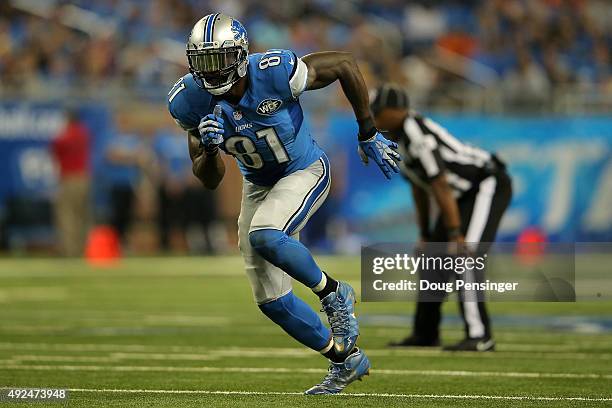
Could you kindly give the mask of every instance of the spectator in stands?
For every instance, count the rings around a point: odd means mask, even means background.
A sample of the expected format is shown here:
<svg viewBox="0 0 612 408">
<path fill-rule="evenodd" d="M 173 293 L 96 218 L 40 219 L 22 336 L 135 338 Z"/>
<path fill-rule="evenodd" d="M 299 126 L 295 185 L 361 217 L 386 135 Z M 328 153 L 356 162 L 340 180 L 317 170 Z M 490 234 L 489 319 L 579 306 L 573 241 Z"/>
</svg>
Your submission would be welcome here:
<svg viewBox="0 0 612 408">
<path fill-rule="evenodd" d="M 271 46 L 293 49 L 300 55 L 316 49 L 334 48 L 350 50 L 361 60 L 365 60 L 382 80 L 404 81 L 397 62 L 406 56 L 435 54 L 436 43 L 454 49 L 458 42 L 468 62 L 474 59 L 497 73 L 501 79 L 518 64 L 515 57 L 523 46 L 531 58 L 543 67 L 549 83 L 563 85 L 581 82 L 607 93 L 609 88 L 596 85 L 610 83 L 609 57 L 605 55 L 612 38 L 612 27 L 606 20 L 610 2 L 605 0 L 575 1 L 571 0 L 489 1 L 463 0 L 405 2 L 400 0 L 343 2 L 308 0 L 266 5 L 254 0 L 243 0 L 239 2 L 214 2 L 210 6 L 232 11 L 243 19 L 259 40 L 251 49 L 260 51 Z M 157 95 L 185 71 L 182 55 L 169 52 L 168 40 L 182 43 L 201 6 L 200 2 L 183 0 L 122 1 L 119 7 L 112 0 L 101 0 L 93 2 L 56 2 L 42 13 L 32 13 L 31 2 L 0 2 L 0 88 L 17 89 L 21 95 L 73 87 L 87 89 L 92 85 L 97 93 L 136 89 L 142 94 Z M 437 86 L 431 90 L 431 94 L 445 94 L 457 81 L 469 88 L 474 78 L 457 77 L 456 66 L 440 67 L 435 64 Z M 63 9 L 69 3 L 87 13 L 95 22 L 64 17 Z M 534 78 L 528 74 L 515 79 L 529 81 Z M 601 64 L 595 71 L 593 64 Z M 325 104 L 335 103 L 330 98 Z"/>
<path fill-rule="evenodd" d="M 503 80 L 504 94 L 512 104 L 513 108 L 519 108 L 527 111 L 531 111 L 538 108 L 545 101 L 549 99 L 550 84 L 546 73 L 542 67 L 535 62 L 527 50 L 523 49 L 519 49 L 517 57 L 517 66 L 506 73 Z"/>
<path fill-rule="evenodd" d="M 51 144 L 51 152 L 59 168 L 59 186 L 54 204 L 55 208 L 55 217 L 56 227 L 60 237 L 61 253 L 66 256 L 81 256 L 83 252 L 83 246 L 90 221 L 90 182 L 91 178 L 90 161 L 90 152 L 91 136 L 89 130 L 80 120 L 76 112 L 71 110 L 66 112 L 66 124 Z"/>
</svg>

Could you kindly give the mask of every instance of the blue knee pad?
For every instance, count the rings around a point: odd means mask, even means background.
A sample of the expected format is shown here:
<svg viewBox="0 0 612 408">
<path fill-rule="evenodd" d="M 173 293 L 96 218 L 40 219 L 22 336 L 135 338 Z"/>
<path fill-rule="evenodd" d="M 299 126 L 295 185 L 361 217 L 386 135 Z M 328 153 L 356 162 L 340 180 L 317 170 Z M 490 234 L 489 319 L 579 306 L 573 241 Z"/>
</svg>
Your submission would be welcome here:
<svg viewBox="0 0 612 408">
<path fill-rule="evenodd" d="M 260 230 L 256 230 L 249 233 L 249 241 L 254 250 L 259 254 L 266 259 L 272 255 L 278 248 L 282 246 L 284 241 L 289 238 L 283 231 L 275 229 L 264 229 Z"/>
<path fill-rule="evenodd" d="M 316 351 L 320 351 L 328 345 L 330 338 L 330 331 L 324 325 L 318 315 L 312 308 L 291 292 L 273 301 L 259 305 L 260 310 L 269 318 L 284 329 L 288 334 L 301 343 L 310 348 Z"/>
<path fill-rule="evenodd" d="M 317 285 L 322 280 L 322 272 L 315 262 L 309 250 L 302 244 L 298 241 L 288 236 L 285 232 L 275 229 L 262 229 L 253 231 L 249 233 L 249 241 L 253 249 L 262 257 L 267 261 L 284 271 L 293 278 L 311 288 Z"/>
</svg>

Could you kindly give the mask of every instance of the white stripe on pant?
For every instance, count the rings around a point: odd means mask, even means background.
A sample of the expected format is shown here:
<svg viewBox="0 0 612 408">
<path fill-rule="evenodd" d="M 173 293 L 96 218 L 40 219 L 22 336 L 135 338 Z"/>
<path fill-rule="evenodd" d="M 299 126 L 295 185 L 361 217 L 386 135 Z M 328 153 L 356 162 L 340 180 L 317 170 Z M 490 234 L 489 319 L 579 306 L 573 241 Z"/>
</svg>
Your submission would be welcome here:
<svg viewBox="0 0 612 408">
<path fill-rule="evenodd" d="M 476 246 L 480 241 L 488 221 L 497 183 L 494 176 L 489 176 L 480 183 L 467 230 L 465 241 Z M 481 318 L 476 295 L 473 291 L 464 291 L 463 305 L 465 320 L 468 327 L 468 334 L 470 338 L 484 337 L 485 333 L 485 326 Z M 472 269 L 466 271 L 465 276 L 466 283 L 475 281 Z"/>
<path fill-rule="evenodd" d="M 259 186 L 245 180 L 243 184 L 243 193 L 241 205 L 241 213 L 238 220 L 239 232 L 239 247 L 245 263 L 245 267 L 257 304 L 263 304 L 281 297 L 289 292 L 292 288 L 291 279 L 285 272 L 266 261 L 254 251 L 249 242 L 249 233 L 256 230 L 265 229 L 283 230 L 289 223 L 302 213 L 304 219 L 294 228 L 288 232 L 292 238 L 299 239 L 298 234 L 300 230 L 316 210 L 324 201 L 329 191 L 331 176 L 328 161 L 317 160 L 305 169 L 297 171 L 281 179 L 273 186 Z M 308 199 L 314 197 L 315 190 L 319 190 L 317 196 L 311 204 Z M 326 183 L 324 189 L 317 189 L 322 183 Z"/>
</svg>

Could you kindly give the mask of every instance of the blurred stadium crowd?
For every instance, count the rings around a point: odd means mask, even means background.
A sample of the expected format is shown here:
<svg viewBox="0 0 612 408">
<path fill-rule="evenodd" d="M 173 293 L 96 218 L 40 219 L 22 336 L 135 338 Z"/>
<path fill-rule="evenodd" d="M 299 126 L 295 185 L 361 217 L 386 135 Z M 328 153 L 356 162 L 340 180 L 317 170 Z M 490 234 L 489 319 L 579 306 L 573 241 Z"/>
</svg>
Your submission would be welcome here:
<svg viewBox="0 0 612 408">
<path fill-rule="evenodd" d="M 80 172 L 87 180 L 86 192 L 72 185 L 76 195 L 91 197 L 91 190 L 106 185 L 103 216 L 96 210 L 91 218 L 111 223 L 124 240 L 130 225 L 142 225 L 139 244 L 143 248 L 177 248 L 212 252 L 234 247 L 226 242 L 234 233 L 225 234 L 216 222 L 234 229 L 241 176 L 231 172 L 219 191 L 206 194 L 193 179 L 183 136 L 165 112 L 166 93 L 175 80 L 186 73 L 184 42 L 193 23 L 206 14 L 219 11 L 239 18 L 248 30 L 252 53 L 272 48 L 290 48 L 300 55 L 321 50 L 347 50 L 355 53 L 369 86 L 391 80 L 408 88 L 413 106 L 430 111 L 562 114 L 582 112 L 605 113 L 612 109 L 612 75 L 610 50 L 612 43 L 612 8 L 609 0 L 417 0 L 301 0 L 277 2 L 250 0 L 10 0 L 0 2 L 0 103 L 54 101 L 60 109 L 93 101 L 110 109 L 109 128 L 102 144 L 91 141 L 82 154 L 99 156 L 81 164 Z M 334 158 L 335 174 L 334 189 L 309 232 L 315 242 L 327 234 L 345 193 L 346 153 L 346 125 L 338 131 L 333 124 L 336 114 L 348 106 L 339 92 L 327 91 L 306 94 L 303 101 L 318 141 Z M 0 244 L 14 249 L 6 230 L 12 218 L 42 213 L 37 208 L 26 212 L 23 197 L 12 197 L 0 205 Z M 49 151 L 59 169 L 60 188 L 54 196 L 62 195 L 62 180 L 76 169 L 52 143 Z M 54 131 L 53 138 L 78 137 L 83 131 L 68 126 Z M 145 243 L 151 229 L 159 232 L 156 245 Z M 205 234 L 190 234 L 190 226 L 202 226 Z M 55 199 L 56 219 L 61 200 Z M 64 253 L 76 253 L 65 246 Z"/>
<path fill-rule="evenodd" d="M 110 86 L 109 81 L 136 89 L 164 89 L 185 71 L 185 60 L 182 46 L 190 28 L 197 19 L 211 11 L 221 11 L 241 19 L 249 31 L 253 52 L 273 48 L 291 48 L 299 54 L 328 49 L 350 50 L 364 62 L 364 70 L 378 80 L 390 79 L 408 86 L 416 97 L 434 104 L 444 102 L 435 99 L 454 97 L 448 89 L 454 85 L 503 88 L 507 97 L 517 102 L 547 101 L 554 86 L 577 85 L 582 89 L 612 93 L 610 50 L 612 38 L 612 13 L 607 0 L 543 0 L 437 1 L 425 0 L 410 2 L 399 0 L 300 0 L 288 2 L 263 2 L 252 0 L 85 0 L 65 1 L 43 0 L 11 0 L 0 5 L 0 78 L 3 88 L 48 92 L 49 88 Z"/>
</svg>

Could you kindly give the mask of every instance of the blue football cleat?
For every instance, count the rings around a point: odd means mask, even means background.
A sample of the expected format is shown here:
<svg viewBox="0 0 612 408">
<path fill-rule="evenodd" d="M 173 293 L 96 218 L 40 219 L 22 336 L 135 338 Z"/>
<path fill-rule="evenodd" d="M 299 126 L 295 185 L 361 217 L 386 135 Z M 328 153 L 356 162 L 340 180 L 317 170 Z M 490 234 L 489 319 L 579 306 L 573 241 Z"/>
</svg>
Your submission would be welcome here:
<svg viewBox="0 0 612 408">
<path fill-rule="evenodd" d="M 323 306 L 323 310 L 327 315 L 331 330 L 335 350 L 337 355 L 342 356 L 347 356 L 355 346 L 359 333 L 358 323 L 354 313 L 354 305 L 356 302 L 354 289 L 346 283 L 342 282 L 338 282 L 338 287 L 336 291 L 328 295 L 321 300 Z"/>
<path fill-rule="evenodd" d="M 365 375 L 369 375 L 370 363 L 366 355 L 362 350 L 358 351 L 348 356 L 344 362 L 340 363 L 331 362 L 328 373 L 324 378 L 322 382 L 305 391 L 305 395 L 314 395 L 335 394 L 339 393 L 347 386 L 354 381 L 359 380 Z"/>
</svg>

